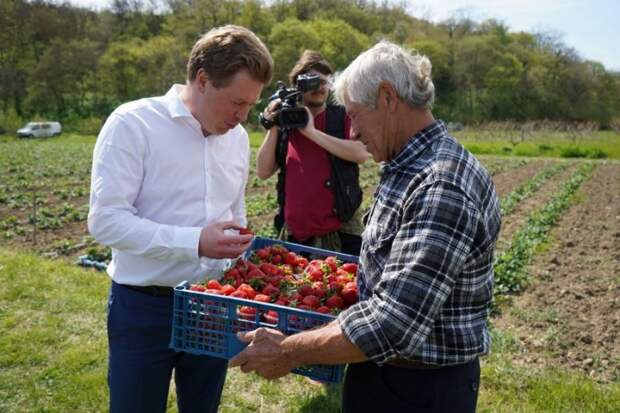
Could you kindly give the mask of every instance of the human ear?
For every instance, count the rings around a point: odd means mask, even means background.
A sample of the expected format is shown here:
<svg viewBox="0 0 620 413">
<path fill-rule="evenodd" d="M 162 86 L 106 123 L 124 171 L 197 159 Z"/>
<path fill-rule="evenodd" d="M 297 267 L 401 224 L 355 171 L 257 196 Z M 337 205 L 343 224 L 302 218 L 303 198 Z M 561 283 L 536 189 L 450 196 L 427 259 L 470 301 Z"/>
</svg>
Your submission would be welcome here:
<svg viewBox="0 0 620 413">
<path fill-rule="evenodd" d="M 397 96 L 396 91 L 393 85 L 389 82 L 383 81 L 379 86 L 379 95 L 380 99 L 384 102 L 388 111 L 393 112 L 396 108 L 397 100 Z"/>
</svg>

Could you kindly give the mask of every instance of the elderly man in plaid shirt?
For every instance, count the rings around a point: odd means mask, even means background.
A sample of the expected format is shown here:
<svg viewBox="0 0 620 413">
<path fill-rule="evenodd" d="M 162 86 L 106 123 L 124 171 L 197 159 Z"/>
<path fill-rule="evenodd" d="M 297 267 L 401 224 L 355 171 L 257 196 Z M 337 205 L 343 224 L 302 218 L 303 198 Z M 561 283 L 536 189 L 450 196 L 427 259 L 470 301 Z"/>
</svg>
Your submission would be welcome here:
<svg viewBox="0 0 620 413">
<path fill-rule="evenodd" d="M 343 412 L 475 412 L 480 378 L 479 356 L 488 354 L 490 341 L 487 323 L 493 290 L 493 258 L 501 220 L 497 195 L 490 177 L 482 165 L 449 134 L 443 122 L 434 119 L 430 109 L 434 98 L 430 61 L 426 57 L 409 53 L 396 45 L 383 41 L 357 57 L 335 82 L 336 97 L 346 108 L 352 122 L 351 134 L 364 143 L 376 162 L 382 162 L 382 174 L 372 207 L 366 217 L 358 279 L 360 301 L 341 313 L 336 320 L 322 328 L 286 337 L 276 330 L 262 329 L 240 335 L 241 339 L 252 344 L 229 363 L 245 372 L 254 371 L 267 378 L 278 378 L 299 365 L 348 363 L 343 394 Z"/>
</svg>

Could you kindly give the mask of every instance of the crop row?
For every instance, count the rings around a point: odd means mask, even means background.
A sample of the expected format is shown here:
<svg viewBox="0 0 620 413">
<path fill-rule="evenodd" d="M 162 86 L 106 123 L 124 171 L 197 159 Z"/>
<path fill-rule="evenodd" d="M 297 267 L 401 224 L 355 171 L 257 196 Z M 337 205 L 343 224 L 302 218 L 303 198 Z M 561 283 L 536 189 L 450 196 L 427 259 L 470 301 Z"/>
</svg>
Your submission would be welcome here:
<svg viewBox="0 0 620 413">
<path fill-rule="evenodd" d="M 494 268 L 495 272 L 495 294 L 502 294 L 519 291 L 528 283 L 528 276 L 525 268 L 531 261 L 537 249 L 547 238 L 550 230 L 561 215 L 571 204 L 574 195 L 584 181 L 588 178 L 595 166 L 593 163 L 585 163 L 577 169 L 570 179 L 563 184 L 551 200 L 529 216 L 525 224 L 513 237 L 507 249 L 500 253 L 495 262 Z"/>
<path fill-rule="evenodd" d="M 561 162 L 540 172 L 531 179 L 521 185 L 504 197 L 501 200 L 500 204 L 502 216 L 506 216 L 512 213 L 521 202 L 529 197 L 541 187 L 546 181 L 560 172 L 566 169 L 569 165 L 567 162 Z"/>
</svg>

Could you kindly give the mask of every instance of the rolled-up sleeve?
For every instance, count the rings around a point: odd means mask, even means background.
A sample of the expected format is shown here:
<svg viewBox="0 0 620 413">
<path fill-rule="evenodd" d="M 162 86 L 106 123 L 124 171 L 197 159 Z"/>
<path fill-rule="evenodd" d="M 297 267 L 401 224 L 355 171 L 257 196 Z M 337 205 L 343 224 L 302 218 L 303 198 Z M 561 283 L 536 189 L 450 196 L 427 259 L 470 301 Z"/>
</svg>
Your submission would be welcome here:
<svg viewBox="0 0 620 413">
<path fill-rule="evenodd" d="M 369 296 L 341 313 L 338 319 L 343 332 L 353 344 L 360 348 L 371 361 L 381 364 L 395 358 L 415 359 L 416 351 L 429 335 L 442 307 L 452 292 L 456 278 L 462 272 L 474 243 L 475 233 L 480 221 L 480 213 L 462 190 L 448 182 L 438 181 L 426 187 L 417 189 L 403 206 L 400 222 L 389 247 L 373 250 L 373 245 L 367 245 L 368 257 L 364 257 L 370 266 L 362 271 L 374 271 L 373 262 L 384 262 L 378 281 Z M 387 254 L 383 261 L 372 254 Z M 364 242 L 374 242 L 365 237 Z"/>
</svg>

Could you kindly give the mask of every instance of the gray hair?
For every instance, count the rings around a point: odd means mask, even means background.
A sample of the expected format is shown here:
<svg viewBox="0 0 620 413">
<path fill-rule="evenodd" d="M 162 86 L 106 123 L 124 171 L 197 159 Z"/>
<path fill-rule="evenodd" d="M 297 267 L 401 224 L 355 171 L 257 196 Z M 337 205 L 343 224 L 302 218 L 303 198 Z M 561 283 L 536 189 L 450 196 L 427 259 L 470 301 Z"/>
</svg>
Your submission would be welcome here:
<svg viewBox="0 0 620 413">
<path fill-rule="evenodd" d="M 343 106 L 345 102 L 356 103 L 375 108 L 376 100 L 380 83 L 386 81 L 392 84 L 396 90 L 400 99 L 413 106 L 430 109 L 433 105 L 435 88 L 431 78 L 431 62 L 427 57 L 416 53 L 409 53 L 401 47 L 388 41 L 382 41 L 361 54 L 341 73 L 337 75 L 334 87 L 336 101 Z"/>
</svg>

